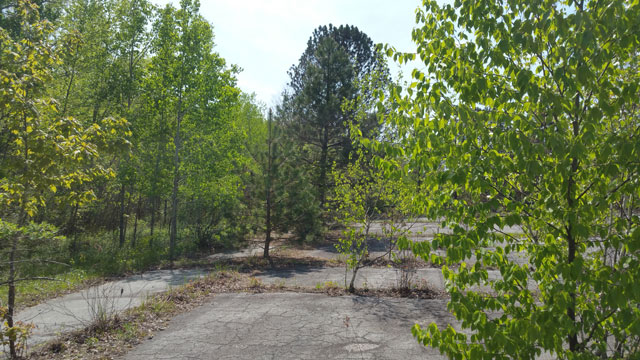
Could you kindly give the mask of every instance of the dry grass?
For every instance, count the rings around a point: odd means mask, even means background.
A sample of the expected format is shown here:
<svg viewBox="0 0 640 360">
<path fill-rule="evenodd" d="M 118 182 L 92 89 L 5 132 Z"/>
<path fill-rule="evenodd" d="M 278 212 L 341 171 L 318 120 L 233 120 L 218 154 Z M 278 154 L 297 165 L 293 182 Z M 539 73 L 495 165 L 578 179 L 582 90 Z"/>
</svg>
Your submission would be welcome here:
<svg viewBox="0 0 640 360">
<path fill-rule="evenodd" d="M 206 277 L 192 281 L 180 287 L 152 296 L 140 306 L 131 309 L 111 319 L 105 326 L 90 326 L 45 344 L 40 350 L 31 354 L 30 358 L 39 360 L 62 359 L 112 359 L 124 354 L 136 345 L 147 339 L 152 339 L 157 332 L 166 329 L 170 320 L 178 314 L 192 310 L 209 300 L 216 294 L 234 292 L 264 293 L 275 292 L 318 293 L 335 296 L 399 297 L 429 299 L 440 298 L 445 295 L 424 287 L 406 290 L 392 289 L 357 289 L 353 294 L 339 286 L 321 286 L 313 288 L 287 286 L 283 283 L 266 285 L 250 274 L 226 270 L 220 270 Z M 251 267 L 260 267 L 264 264 L 260 263 Z"/>
<path fill-rule="evenodd" d="M 340 296 L 386 297 L 399 298 L 430 299 L 447 298 L 446 292 L 440 292 L 426 287 L 406 289 L 398 289 L 394 288 L 386 289 L 374 289 L 358 288 L 352 293 L 348 292 L 344 287 L 329 285 L 317 286 L 313 288 L 309 287 L 289 286 L 283 286 L 280 284 L 273 284 L 269 285 L 264 285 L 247 289 L 245 291 L 256 293 L 267 293 L 274 292 L 317 293 L 335 297 Z"/>
<path fill-rule="evenodd" d="M 106 324 L 99 326 L 89 326 L 81 330 L 69 334 L 46 344 L 39 350 L 31 354 L 30 359 L 111 359 L 124 354 L 131 348 L 144 340 L 153 338 L 154 334 L 165 329 L 170 319 L 179 314 L 190 310 L 202 304 L 216 293 L 237 292 L 248 288 L 248 276 L 230 271 L 220 271 L 203 278 L 192 281 L 182 286 L 154 296 L 150 298 L 141 305 L 131 309 L 112 319 Z"/>
</svg>

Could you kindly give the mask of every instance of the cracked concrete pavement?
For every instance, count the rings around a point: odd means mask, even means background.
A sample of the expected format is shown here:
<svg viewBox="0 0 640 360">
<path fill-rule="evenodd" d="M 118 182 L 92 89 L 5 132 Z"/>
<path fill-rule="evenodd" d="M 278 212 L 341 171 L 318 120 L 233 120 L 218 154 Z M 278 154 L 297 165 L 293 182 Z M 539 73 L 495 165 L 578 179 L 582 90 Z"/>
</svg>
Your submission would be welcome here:
<svg viewBox="0 0 640 360">
<path fill-rule="evenodd" d="M 26 309 L 17 314 L 16 320 L 37 325 L 29 339 L 29 345 L 33 346 L 55 338 L 60 333 L 81 328 L 91 323 L 96 311 L 100 308 L 113 315 L 128 308 L 138 306 L 149 295 L 167 290 L 171 287 L 181 285 L 192 279 L 203 276 L 207 273 L 202 270 L 193 269 L 189 270 L 161 270 L 148 272 L 141 275 L 134 275 L 118 281 L 110 282 L 61 297 L 46 302 Z"/>
<path fill-rule="evenodd" d="M 147 296 L 167 290 L 171 287 L 181 285 L 192 279 L 206 275 L 205 270 L 192 269 L 188 270 L 158 270 L 93 287 L 55 299 L 24 310 L 17 314 L 16 320 L 37 325 L 29 341 L 29 345 L 34 346 L 52 339 L 64 332 L 79 329 L 91 323 L 97 309 L 102 308 L 112 315 L 142 303 Z M 298 267 L 294 269 L 278 270 L 265 270 L 255 276 L 266 284 L 282 284 L 286 286 L 315 287 L 319 284 L 323 286 L 329 281 L 341 286 L 344 282 L 344 268 L 340 267 L 317 268 L 313 267 Z M 396 270 L 389 268 L 364 268 L 359 271 L 356 284 L 358 287 L 387 288 L 396 286 L 397 282 Z M 414 278 L 414 284 L 426 285 L 433 289 L 444 289 L 444 283 L 439 269 L 418 269 Z"/>
<path fill-rule="evenodd" d="M 340 286 L 345 286 L 345 267 L 298 267 L 293 269 L 281 269 L 264 271 L 254 276 L 264 283 L 290 287 L 296 286 L 303 287 L 323 287 L 335 285 Z M 382 289 L 396 288 L 400 287 L 399 279 L 400 277 L 399 270 L 394 268 L 361 268 L 356 275 L 355 288 Z M 445 293 L 445 281 L 440 268 L 418 268 L 413 271 L 410 280 L 410 286 L 432 290 L 437 293 Z M 499 280 L 501 276 L 499 270 L 488 270 L 488 280 Z M 491 287 L 474 285 L 469 288 L 470 290 L 492 292 Z M 528 288 L 533 291 L 538 288 L 534 281 L 528 280 Z M 352 279 L 350 270 L 347 275 L 346 285 Z"/>
<path fill-rule="evenodd" d="M 217 295 L 208 303 L 190 312 L 178 316 L 172 320 L 168 328 L 130 351 L 123 359 L 341 359 L 400 359 L 415 358 L 444 359 L 436 350 L 422 346 L 411 336 L 411 328 L 415 322 L 424 325 L 435 321 L 440 327 L 455 321 L 446 310 L 446 300 L 438 299 L 431 300 L 365 297 L 355 296 L 329 297 L 323 294 L 293 293 L 271 293 L 255 294 L 239 293 Z"/>
<path fill-rule="evenodd" d="M 124 359 L 199 359 L 214 358 L 303 359 L 332 358 L 349 359 L 442 358 L 437 351 L 420 346 L 409 332 L 414 323 L 425 325 L 435 321 L 440 327 L 455 322 L 446 309 L 446 299 L 406 299 L 351 296 L 330 297 L 323 294 L 293 293 L 289 292 L 260 294 L 234 293 L 216 295 L 210 302 L 190 312 L 180 315 L 171 321 L 169 328 L 132 350 Z M 30 342 L 31 346 L 50 340 L 62 332 L 81 328 L 90 322 L 92 310 L 99 305 L 115 312 L 139 305 L 149 294 L 160 292 L 206 274 L 204 270 L 161 270 L 134 276 L 68 295 L 22 311 L 17 316 L 17 320 L 34 323 L 38 325 Z M 300 266 L 292 269 L 266 270 L 254 275 L 265 284 L 307 287 L 326 286 L 328 281 L 343 286 L 345 279 L 344 267 L 326 267 Z M 356 287 L 388 288 L 397 286 L 399 275 L 394 268 L 364 268 L 359 271 Z M 419 268 L 413 275 L 412 283 L 438 291 L 445 289 L 440 268 Z M 429 241 L 435 233 L 449 231 L 431 223 L 420 223 L 412 225 L 422 233 L 411 236 L 413 241 Z M 262 252 L 260 247 L 251 247 L 242 251 L 214 255 L 211 259 L 224 259 L 253 256 Z M 333 259 L 339 256 L 332 246 L 313 250 L 304 250 L 303 254 L 316 258 Z M 489 278 L 499 278 L 499 272 L 490 271 Z M 373 245 L 372 254 L 384 251 L 384 247 L 379 249 Z M 383 231 L 373 226 L 374 233 Z"/>
<path fill-rule="evenodd" d="M 333 283 L 339 286 L 344 286 L 345 282 L 345 267 L 298 267 L 290 269 L 282 269 L 263 271 L 254 276 L 266 284 L 271 284 L 288 286 L 313 287 L 326 285 L 328 283 Z M 391 268 L 362 268 L 357 273 L 355 285 L 358 288 L 363 288 L 378 289 L 398 287 L 399 273 L 397 269 Z M 444 281 L 440 269 L 434 268 L 425 268 L 423 269 L 416 269 L 412 279 L 412 284 L 423 287 L 425 286 L 435 290 L 444 290 Z M 351 278 L 351 270 L 347 274 L 347 285 Z"/>
</svg>

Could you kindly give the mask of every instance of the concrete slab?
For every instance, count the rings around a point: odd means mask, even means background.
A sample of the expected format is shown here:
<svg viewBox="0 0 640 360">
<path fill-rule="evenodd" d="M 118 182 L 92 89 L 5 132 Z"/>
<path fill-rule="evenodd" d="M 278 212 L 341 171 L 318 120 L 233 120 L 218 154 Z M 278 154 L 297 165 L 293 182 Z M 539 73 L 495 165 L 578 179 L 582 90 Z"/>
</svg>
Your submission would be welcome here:
<svg viewBox="0 0 640 360">
<path fill-rule="evenodd" d="M 312 287 L 321 286 L 329 282 L 337 284 L 339 286 L 344 286 L 345 282 L 345 267 L 298 267 L 291 269 L 283 269 L 263 271 L 255 276 L 266 284 L 272 284 L 289 286 Z M 356 278 L 356 287 L 361 288 L 365 287 L 372 289 L 391 288 L 399 286 L 399 271 L 392 268 L 363 268 L 358 271 Z M 435 290 L 444 290 L 444 281 L 440 269 L 434 268 L 428 268 L 424 269 L 417 269 L 413 275 L 412 279 L 412 283 L 417 286 L 427 286 Z M 350 270 L 347 274 L 347 285 L 350 280 L 352 272 Z"/>
<path fill-rule="evenodd" d="M 263 271 L 254 276 L 266 284 L 271 284 L 287 286 L 312 287 L 321 287 L 331 283 L 338 286 L 345 286 L 345 267 L 298 267 L 291 269 L 283 269 Z M 355 288 L 384 289 L 400 287 L 399 279 L 400 275 L 399 270 L 392 268 L 361 268 L 356 275 Z M 422 288 L 428 288 L 437 292 L 444 292 L 446 285 L 440 268 L 419 268 L 414 271 L 410 279 L 411 285 Z M 499 280 L 501 276 L 499 270 L 488 270 L 488 280 Z M 493 291 L 489 286 L 472 286 L 469 290 L 478 291 Z M 538 289 L 536 283 L 530 280 L 527 285 L 530 290 Z M 347 274 L 347 285 L 351 278 L 351 270 Z"/>
<path fill-rule="evenodd" d="M 133 349 L 122 359 L 413 359 L 417 358 L 444 359 L 436 350 L 419 345 L 409 332 L 415 322 L 424 325 L 435 322 L 442 327 L 454 320 L 446 310 L 446 300 L 431 300 L 361 297 L 357 296 L 331 297 L 321 294 L 283 293 L 245 294 L 218 294 L 212 301 L 199 308 L 174 318 L 167 329 Z"/>
</svg>

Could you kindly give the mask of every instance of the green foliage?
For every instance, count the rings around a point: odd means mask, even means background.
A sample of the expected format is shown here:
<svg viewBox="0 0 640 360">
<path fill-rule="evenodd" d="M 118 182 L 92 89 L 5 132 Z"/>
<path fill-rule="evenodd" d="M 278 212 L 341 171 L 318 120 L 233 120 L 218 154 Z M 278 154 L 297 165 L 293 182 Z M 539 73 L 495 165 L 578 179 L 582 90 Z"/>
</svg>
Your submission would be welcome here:
<svg viewBox="0 0 640 360">
<path fill-rule="evenodd" d="M 318 237 L 322 230 L 322 225 L 320 219 L 320 207 L 309 176 L 299 162 L 299 154 L 294 142 L 288 136 L 281 111 L 275 117 L 270 110 L 267 121 L 260 115 L 259 122 L 255 120 L 250 130 L 246 126 L 247 140 L 251 139 L 251 143 L 246 145 L 246 150 L 253 160 L 247 169 L 250 176 L 248 192 L 248 197 L 253 198 L 254 206 L 256 210 L 258 230 L 265 233 L 265 245 L 271 241 L 271 233 L 285 234 L 291 230 L 300 241 L 311 241 Z"/>
<path fill-rule="evenodd" d="M 3 349 L 11 345 L 12 340 L 15 344 L 15 347 L 19 349 L 18 354 L 21 356 L 27 352 L 27 341 L 34 327 L 34 324 L 26 324 L 21 322 L 17 322 L 11 326 L 9 325 L 7 321 L 3 321 L 2 325 L 0 325 L 0 344 Z M 5 319 L 8 313 L 8 308 L 0 306 L 0 318 Z"/>
<path fill-rule="evenodd" d="M 300 241 L 307 242 L 314 240 L 322 233 L 322 228 L 320 206 L 310 176 L 300 165 L 297 161 L 298 155 L 295 144 L 287 138 L 287 132 L 283 130 L 281 122 L 272 125 L 271 145 L 270 162 L 265 158 L 263 164 L 267 165 L 263 168 L 263 174 L 267 174 L 265 181 L 264 192 L 271 192 L 272 222 L 273 230 L 283 234 L 292 231 Z"/>
<path fill-rule="evenodd" d="M 638 106 L 639 82 L 637 49 L 640 44 L 640 3 L 609 0 L 578 2 L 535 1 L 521 2 L 460 1 L 442 6 L 427 0 L 415 16 L 420 26 L 412 32 L 418 53 L 402 54 L 391 49 L 387 52 L 400 62 L 418 57 L 424 64 L 423 70 L 413 70 L 413 82 L 404 90 L 394 87 L 389 94 L 391 111 L 384 123 L 398 135 L 395 142 L 372 142 L 370 146 L 403 161 L 394 164 L 382 158 L 379 162 L 389 177 L 420 175 L 426 189 L 415 202 L 430 217 L 453 229 L 452 234 L 438 234 L 432 241 L 412 244 L 415 254 L 442 266 L 450 301 L 448 308 L 465 329 L 414 326 L 413 333 L 421 343 L 436 348 L 451 358 L 534 358 L 547 351 L 552 357 L 574 359 L 637 358 L 640 339 L 640 295 L 637 284 L 640 277 L 638 210 L 640 150 Z M 509 228 L 515 226 L 522 236 L 509 235 Z M 493 268 L 501 275 L 495 279 L 488 275 Z M 446 250 L 446 256 L 437 256 L 435 249 Z M 474 291 L 474 285 L 491 291 Z"/>
<path fill-rule="evenodd" d="M 335 186 L 331 201 L 335 207 L 333 214 L 337 223 L 344 228 L 336 248 L 345 258 L 347 271 L 352 271 L 352 277 L 348 289 L 353 292 L 357 270 L 373 260 L 369 256 L 370 245 L 375 242 L 384 244 L 384 256 L 390 256 L 396 246 L 399 239 L 404 237 L 406 231 L 400 226 L 411 217 L 409 198 L 409 183 L 385 177 L 374 165 L 371 158 L 360 150 L 355 153 L 359 156 L 353 163 L 347 165 L 344 170 L 334 170 L 332 174 L 334 178 Z M 371 228 L 374 224 L 379 226 L 382 232 L 371 232 Z"/>
<path fill-rule="evenodd" d="M 55 229 L 47 225 L 32 222 L 37 213 L 51 203 L 80 205 L 95 199 L 94 191 L 81 186 L 96 178 L 113 176 L 113 170 L 96 163 L 101 151 L 127 143 L 120 137 L 127 132 L 125 119 L 110 118 L 85 126 L 73 118 L 60 115 L 54 101 L 47 96 L 46 85 L 50 78 L 50 68 L 60 60 L 50 44 L 52 30 L 49 22 L 40 20 L 36 6 L 28 1 L 19 1 L 16 7 L 20 18 L 20 31 L 13 37 L 4 29 L 0 29 L 0 63 L 4 65 L 0 71 L 0 100 L 1 136 L 4 141 L 0 163 L 0 203 L 3 207 L 0 211 L 0 245 L 8 260 L 7 280 L 2 283 L 8 285 L 7 328 L 13 329 L 15 325 L 13 319 L 15 309 L 16 283 L 30 278 L 21 278 L 21 264 L 31 260 L 22 248 L 37 249 L 40 244 L 54 240 Z M 10 357 L 17 357 L 18 337 L 11 335 L 8 340 Z"/>
<path fill-rule="evenodd" d="M 375 156 L 362 145 L 371 144 L 373 140 L 392 140 L 394 135 L 387 131 L 382 131 L 378 134 L 371 134 L 369 126 L 372 116 L 369 112 L 368 105 L 362 95 L 357 98 L 343 103 L 344 110 L 355 114 L 354 120 L 349 121 L 349 132 L 353 143 L 356 148 L 352 153 L 352 159 L 343 170 L 334 165 L 332 175 L 335 186 L 330 199 L 334 219 L 344 230 L 335 249 L 346 257 L 346 271 L 352 270 L 352 276 L 348 290 L 353 291 L 357 270 L 374 259 L 369 258 L 369 248 L 374 243 L 383 244 L 384 253 L 398 265 L 406 259 L 397 252 L 397 242 L 405 241 L 409 229 L 402 226 L 414 217 L 412 205 L 413 192 L 417 190 L 417 185 L 413 179 L 387 176 L 376 164 L 380 162 L 380 157 Z M 361 80 L 357 85 L 361 87 L 360 94 L 366 94 L 383 90 L 388 81 L 384 72 L 373 72 Z M 370 233 L 373 224 L 380 227 L 380 232 Z M 389 163 L 394 163 L 395 157 L 384 157 Z M 402 255 L 409 255 L 403 250 Z"/>
<path fill-rule="evenodd" d="M 153 30 L 158 34 L 153 43 L 154 56 L 150 61 L 148 82 L 153 91 L 150 100 L 163 129 L 167 130 L 160 141 L 172 140 L 169 144 L 159 144 L 158 151 L 163 152 L 168 146 L 173 152 L 172 161 L 173 183 L 171 197 L 170 257 L 174 258 L 177 238 L 179 195 L 184 193 L 198 202 L 210 201 L 213 189 L 223 189 L 230 192 L 236 189 L 222 186 L 236 183 L 227 176 L 234 165 L 234 159 L 237 155 L 236 132 L 232 121 L 224 114 L 231 109 L 239 93 L 235 86 L 235 68 L 226 68 L 225 60 L 213 51 L 213 33 L 210 25 L 199 13 L 199 1 L 183 1 L 179 10 L 170 5 L 161 10 Z M 215 215 L 203 214 L 210 217 Z"/>
<path fill-rule="evenodd" d="M 382 199 L 378 196 L 385 196 L 385 188 L 381 182 L 376 180 L 381 178 L 367 176 L 362 159 L 358 159 L 355 163 L 349 164 L 345 170 L 333 172 L 334 180 L 336 185 L 334 189 L 334 199 L 337 203 L 335 219 L 339 224 L 346 227 L 336 246 L 337 251 L 345 256 L 347 269 L 355 273 L 362 264 L 368 257 L 368 248 L 370 227 L 380 214 L 379 207 Z M 349 287 L 353 290 L 353 281 Z"/>
<path fill-rule="evenodd" d="M 23 1 L 17 0 L 3 0 L 0 3 L 0 8 L 2 8 L 2 12 L 0 15 L 0 27 L 6 30 L 11 37 L 20 37 L 23 29 L 22 26 L 22 13 L 21 15 Z M 35 0 L 30 2 L 37 6 L 41 18 L 50 22 L 55 22 L 60 17 L 62 10 L 62 4 L 63 0 Z"/>
<path fill-rule="evenodd" d="M 244 177 L 244 167 L 252 163 L 244 150 L 244 136 L 240 123 L 255 100 L 240 98 L 235 83 L 236 66 L 229 66 L 214 50 L 212 26 L 199 15 L 199 1 L 184 1 L 178 9 L 170 5 L 160 10 L 145 0 L 124 0 L 102 1 L 76 0 L 61 2 L 50 0 L 38 9 L 32 2 L 12 2 L 3 8 L 2 21 L 13 26 L 3 33 L 2 44 L 3 105 L 16 91 L 28 93 L 27 103 L 20 99 L 0 109 L 3 123 L 0 128 L 0 197 L 3 205 L 0 214 L 18 222 L 22 212 L 14 210 L 23 201 L 19 181 L 37 178 L 40 165 L 46 172 L 27 186 L 28 211 L 21 217 L 55 224 L 67 237 L 71 260 L 93 259 L 109 273 L 159 262 L 166 256 L 165 245 L 170 243 L 176 257 L 181 250 L 191 255 L 240 244 L 255 222 L 251 217 L 252 206 L 245 198 L 245 189 L 251 180 Z M 118 251 L 106 245 L 114 228 L 119 228 Z M 33 17 L 23 29 L 13 27 L 24 14 Z M 35 21 L 37 10 L 47 10 L 46 17 L 56 22 Z M 97 248 L 108 248 L 113 257 L 99 260 Z M 174 241 L 165 243 L 166 227 L 173 222 L 175 233 L 167 233 Z M 21 119 L 21 108 L 38 115 Z M 29 146 L 29 158 L 19 157 L 25 151 L 19 147 Z M 27 4 L 23 15 L 18 4 Z M 39 162 L 25 169 L 24 163 Z M 140 249 L 139 243 L 145 243 L 149 249 Z M 178 237 L 186 243 L 178 245 Z M 71 152 L 76 158 L 65 157 Z M 22 66 L 31 60 L 30 67 Z"/>
<path fill-rule="evenodd" d="M 85 128 L 72 118 L 58 118 L 55 103 L 46 97 L 44 83 L 50 79 L 49 69 L 58 59 L 46 40 L 51 29 L 48 24 L 39 20 L 36 9 L 25 3 L 23 9 L 23 34 L 28 37 L 22 40 L 10 38 L 5 30 L 0 28 L 0 42 L 2 46 L 1 63 L 6 64 L 0 72 L 0 102 L 3 121 L 2 134 L 7 145 L 3 148 L 0 201 L 7 208 L 16 207 L 21 209 L 30 217 L 34 216 L 38 207 L 44 205 L 49 194 L 56 194 L 58 189 L 66 188 L 71 191 L 60 192 L 57 197 L 80 203 L 91 199 L 94 195 L 89 191 L 73 191 L 72 186 L 86 182 L 97 176 L 109 175 L 109 170 L 98 166 L 94 167 L 88 166 L 98 155 L 99 150 L 118 141 L 117 135 L 126 124 L 125 120 L 109 118 Z"/>
<path fill-rule="evenodd" d="M 156 230 L 153 237 L 149 234 L 148 224 L 144 223 L 140 225 L 137 242 L 133 246 L 130 242 L 121 247 L 119 246 L 116 235 L 110 231 L 77 235 L 74 240 L 67 239 L 60 248 L 65 249 L 73 248 L 71 242 L 75 243 L 75 251 L 71 253 L 67 250 L 63 255 L 74 268 L 84 270 L 98 276 L 111 276 L 148 270 L 156 267 L 168 258 L 168 232 L 166 228 Z"/>
<path fill-rule="evenodd" d="M 290 92 L 285 97 L 283 106 L 286 110 L 286 122 L 291 137 L 295 138 L 300 150 L 300 162 L 311 165 L 310 170 L 320 205 L 325 206 L 326 198 L 331 188 L 329 173 L 334 162 L 341 167 L 347 163 L 352 150 L 348 124 L 354 117 L 354 111 L 343 111 L 342 105 L 344 101 L 352 101 L 357 98 L 365 104 L 371 104 L 371 92 L 361 92 L 357 82 L 375 72 L 388 74 L 385 60 L 376 51 L 370 38 L 354 26 L 337 26 L 318 26 L 309 40 L 307 46 L 298 63 L 290 69 Z"/>
</svg>

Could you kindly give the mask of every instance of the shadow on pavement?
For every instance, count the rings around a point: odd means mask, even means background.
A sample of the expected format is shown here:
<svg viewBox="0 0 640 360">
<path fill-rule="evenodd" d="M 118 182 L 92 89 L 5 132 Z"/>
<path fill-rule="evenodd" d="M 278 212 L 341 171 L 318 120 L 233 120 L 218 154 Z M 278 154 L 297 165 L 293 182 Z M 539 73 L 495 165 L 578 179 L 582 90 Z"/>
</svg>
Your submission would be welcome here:
<svg viewBox="0 0 640 360">
<path fill-rule="evenodd" d="M 321 265 L 310 265 L 312 266 L 304 265 L 299 265 L 294 267 L 288 268 L 264 269 L 256 271 L 256 275 L 267 275 L 271 277 L 284 278 L 292 278 L 296 276 L 304 274 L 308 274 L 321 271 L 325 268 Z"/>
<path fill-rule="evenodd" d="M 426 301 L 422 300 L 402 298 L 403 299 L 378 297 L 353 296 L 352 301 L 355 308 L 368 314 L 374 315 L 382 322 L 392 319 L 402 320 L 404 322 L 414 324 L 420 317 L 420 313 L 428 313 L 430 319 L 434 319 L 437 326 L 445 326 L 455 321 L 455 317 L 446 310 L 446 304 L 448 300 L 440 299 L 434 299 Z"/>
</svg>

